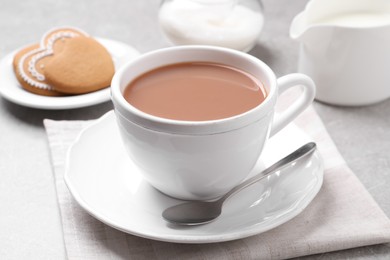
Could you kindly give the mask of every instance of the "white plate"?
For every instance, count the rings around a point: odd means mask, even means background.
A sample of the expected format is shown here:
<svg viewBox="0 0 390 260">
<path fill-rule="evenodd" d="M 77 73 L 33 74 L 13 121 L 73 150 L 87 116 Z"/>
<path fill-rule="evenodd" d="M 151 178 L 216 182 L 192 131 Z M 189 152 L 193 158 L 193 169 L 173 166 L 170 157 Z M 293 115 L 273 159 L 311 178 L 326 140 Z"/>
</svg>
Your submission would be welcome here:
<svg viewBox="0 0 390 260">
<path fill-rule="evenodd" d="M 81 206 L 94 217 L 112 227 L 134 235 L 156 240 L 184 243 L 206 243 L 233 240 L 261 233 L 276 227 L 291 219 L 303 211 L 316 195 L 322 185 L 323 173 L 323 163 L 317 151 L 310 159 L 289 167 L 278 174 L 274 174 L 267 179 L 248 188 L 226 202 L 221 216 L 213 222 L 202 226 L 182 227 L 169 224 L 162 219 L 161 214 L 166 207 L 182 202 L 164 195 L 146 183 L 133 163 L 128 157 L 121 142 L 114 115 L 112 110 L 89 127 L 83 130 L 69 151 L 65 176 L 65 181 L 72 195 Z M 272 163 L 301 146 L 307 137 L 294 126 L 272 138 L 265 149 L 265 162 L 257 165 L 254 172 L 258 172 L 259 168 Z M 291 142 L 288 140 L 301 140 Z"/>
<path fill-rule="evenodd" d="M 110 87 L 90 93 L 72 96 L 56 97 L 43 96 L 28 92 L 21 87 L 14 74 L 12 63 L 14 55 L 18 50 L 16 50 L 2 58 L 0 61 L 0 94 L 5 98 L 12 102 L 29 107 L 54 110 L 61 109 L 67 109 L 84 107 L 97 104 L 108 101 L 110 98 Z M 109 39 L 97 38 L 97 39 L 110 53 L 113 59 L 116 71 L 121 65 L 139 55 L 139 52 L 132 47 L 123 43 Z"/>
</svg>

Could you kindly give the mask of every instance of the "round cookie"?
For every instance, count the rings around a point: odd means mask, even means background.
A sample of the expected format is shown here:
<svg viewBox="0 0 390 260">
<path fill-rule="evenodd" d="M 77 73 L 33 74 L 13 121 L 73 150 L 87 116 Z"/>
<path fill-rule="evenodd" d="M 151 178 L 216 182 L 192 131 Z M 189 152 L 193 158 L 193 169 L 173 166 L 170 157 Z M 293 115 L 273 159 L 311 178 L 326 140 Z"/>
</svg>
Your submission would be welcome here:
<svg viewBox="0 0 390 260">
<path fill-rule="evenodd" d="M 29 52 L 35 49 L 39 48 L 39 44 L 31 44 L 33 45 L 29 45 L 21 49 L 17 52 L 15 54 L 13 58 L 13 68 L 16 73 L 17 71 L 18 64 L 22 56 L 28 52 Z"/>
<path fill-rule="evenodd" d="M 22 62 L 23 69 L 28 72 L 28 63 L 32 56 L 33 55 L 28 55 L 26 54 L 32 53 L 37 50 L 39 49 L 39 44 L 34 44 L 26 47 L 18 51 L 14 56 L 13 63 L 13 67 L 15 74 L 16 77 L 22 87 L 23 88 L 28 91 L 39 95 L 50 96 L 58 96 L 65 95 L 61 93 L 56 91 L 45 82 L 40 82 L 48 86 L 42 87 L 37 87 L 31 84 L 26 80 L 22 77 L 22 73 L 20 72 L 19 65 L 23 57 L 24 61 L 25 62 Z M 27 77 L 28 75 L 29 77 L 29 73 L 25 73 Z"/>
<path fill-rule="evenodd" d="M 58 53 L 54 52 L 52 58 L 45 64 L 45 73 L 46 81 L 58 91 L 60 92 L 72 94 L 80 94 L 95 91 L 109 86 L 115 71 L 114 65 L 111 56 L 105 48 L 97 41 L 90 37 L 76 37 L 74 38 L 68 39 L 62 50 Z"/>
</svg>

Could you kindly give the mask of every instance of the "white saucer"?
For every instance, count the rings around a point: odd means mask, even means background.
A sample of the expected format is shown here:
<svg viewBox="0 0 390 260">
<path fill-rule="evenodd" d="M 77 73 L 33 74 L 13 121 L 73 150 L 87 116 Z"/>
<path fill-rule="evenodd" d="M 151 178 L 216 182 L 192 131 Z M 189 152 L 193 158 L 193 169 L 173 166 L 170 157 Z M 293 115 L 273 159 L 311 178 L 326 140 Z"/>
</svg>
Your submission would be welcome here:
<svg viewBox="0 0 390 260">
<path fill-rule="evenodd" d="M 121 142 L 115 119 L 114 113 L 110 111 L 91 126 L 84 129 L 69 151 L 67 161 L 67 167 L 64 179 L 71 193 L 78 203 L 90 214 L 108 225 L 125 232 L 138 236 L 156 240 L 183 243 L 207 243 L 233 240 L 261 233 L 276 227 L 286 222 L 302 212 L 317 194 L 322 184 L 323 176 L 323 163 L 317 151 L 310 159 L 289 167 L 278 174 L 273 175 L 259 183 L 255 184 L 233 197 L 225 203 L 222 215 L 215 221 L 206 225 L 189 227 L 180 227 L 169 224 L 162 219 L 161 214 L 165 208 L 181 202 L 164 195 L 145 182 L 136 167 L 128 157 Z M 265 165 L 269 165 L 302 145 L 308 138 L 296 126 L 291 126 L 271 139 L 264 151 L 264 164 L 260 163 L 256 166 L 254 173 Z"/>
<path fill-rule="evenodd" d="M 110 100 L 110 87 L 90 93 L 80 95 L 59 97 L 52 97 L 39 95 L 28 92 L 21 87 L 14 74 L 12 63 L 14 55 L 18 50 L 16 50 L 2 58 L 0 61 L 0 95 L 12 102 L 29 107 L 54 110 L 61 109 L 67 109 L 84 107 L 101 103 Z M 97 39 L 110 53 L 113 59 L 116 71 L 121 65 L 139 55 L 139 52 L 132 47 L 123 43 L 109 39 L 97 38 Z"/>
</svg>

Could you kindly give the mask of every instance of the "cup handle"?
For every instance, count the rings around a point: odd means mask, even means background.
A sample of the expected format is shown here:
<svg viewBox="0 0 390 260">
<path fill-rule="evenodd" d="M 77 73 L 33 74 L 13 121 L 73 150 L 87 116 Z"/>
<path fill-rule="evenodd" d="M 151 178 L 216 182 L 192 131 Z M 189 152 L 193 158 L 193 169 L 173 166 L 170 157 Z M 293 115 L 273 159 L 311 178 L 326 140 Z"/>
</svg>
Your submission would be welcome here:
<svg viewBox="0 0 390 260">
<path fill-rule="evenodd" d="M 272 136 L 278 132 L 297 117 L 301 113 L 311 104 L 314 99 L 315 95 L 315 84 L 311 78 L 303 74 L 297 73 L 293 73 L 281 77 L 277 79 L 278 89 L 278 96 L 279 96 L 288 89 L 295 87 L 300 87 L 303 91 L 298 98 L 286 109 L 279 114 L 275 115 L 272 125 L 271 129 L 270 136 Z"/>
</svg>

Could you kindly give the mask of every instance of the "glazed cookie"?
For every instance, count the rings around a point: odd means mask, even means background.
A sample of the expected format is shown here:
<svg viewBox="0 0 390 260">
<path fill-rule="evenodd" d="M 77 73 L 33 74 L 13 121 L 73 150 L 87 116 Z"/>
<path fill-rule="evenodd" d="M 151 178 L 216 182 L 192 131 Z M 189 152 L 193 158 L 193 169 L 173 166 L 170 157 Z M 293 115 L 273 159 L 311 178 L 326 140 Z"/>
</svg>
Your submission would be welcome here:
<svg viewBox="0 0 390 260">
<path fill-rule="evenodd" d="M 71 94 L 80 94 L 95 91 L 108 86 L 114 73 L 114 66 L 111 56 L 103 46 L 84 32 L 78 29 L 69 27 L 52 29 L 43 36 L 39 45 L 32 45 L 23 49 L 14 56 L 14 69 L 18 79 L 24 89 L 37 94 L 53 96 Z"/>
<path fill-rule="evenodd" d="M 46 63 L 52 58 L 52 54 L 56 51 L 60 52 L 68 39 L 76 37 L 87 37 L 88 35 L 83 31 L 73 28 L 57 28 L 48 32 L 43 36 L 39 45 L 28 46 L 17 53 L 14 58 L 14 69 L 17 78 L 23 88 L 33 93 L 41 95 L 54 96 L 65 95 L 53 89 L 55 88 L 47 83 L 44 73 Z"/>
<path fill-rule="evenodd" d="M 29 55 L 25 56 L 26 54 L 38 49 L 40 45 L 38 44 L 34 44 L 26 47 L 17 52 L 14 57 L 13 62 L 13 67 L 15 74 L 16 77 L 20 84 L 24 89 L 28 91 L 39 95 L 52 96 L 59 96 L 63 95 L 63 94 L 56 91 L 48 85 L 47 84 L 45 80 L 38 82 L 43 85 L 44 83 L 44 87 L 38 87 L 29 83 L 28 82 L 28 81 L 22 78 L 22 74 L 19 69 L 19 64 L 23 56 L 24 61 L 21 63 L 23 67 L 24 71 L 28 71 L 28 64 L 32 56 L 33 55 Z M 25 73 L 26 77 L 28 77 L 30 73 Z M 31 75 L 31 80 L 33 80 L 32 76 Z"/>
</svg>

